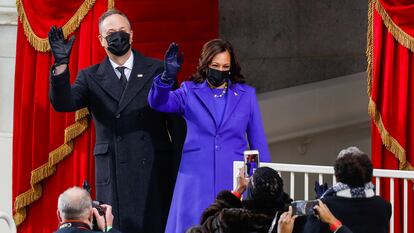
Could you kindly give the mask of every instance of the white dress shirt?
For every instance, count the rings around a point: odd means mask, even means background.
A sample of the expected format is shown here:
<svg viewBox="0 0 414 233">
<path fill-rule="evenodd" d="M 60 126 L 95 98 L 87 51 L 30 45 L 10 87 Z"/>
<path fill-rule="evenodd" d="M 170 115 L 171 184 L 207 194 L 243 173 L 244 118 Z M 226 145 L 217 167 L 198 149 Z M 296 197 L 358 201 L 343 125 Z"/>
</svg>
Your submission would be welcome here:
<svg viewBox="0 0 414 233">
<path fill-rule="evenodd" d="M 133 61 L 134 61 L 133 57 L 133 53 L 131 51 L 131 54 L 127 61 L 122 65 L 119 65 L 117 64 L 109 58 L 111 64 L 118 78 L 122 77 L 121 76 L 121 74 L 116 68 L 120 66 L 126 67 L 124 71 L 126 78 L 129 82 L 129 78 L 131 74 L 133 66 Z"/>
</svg>

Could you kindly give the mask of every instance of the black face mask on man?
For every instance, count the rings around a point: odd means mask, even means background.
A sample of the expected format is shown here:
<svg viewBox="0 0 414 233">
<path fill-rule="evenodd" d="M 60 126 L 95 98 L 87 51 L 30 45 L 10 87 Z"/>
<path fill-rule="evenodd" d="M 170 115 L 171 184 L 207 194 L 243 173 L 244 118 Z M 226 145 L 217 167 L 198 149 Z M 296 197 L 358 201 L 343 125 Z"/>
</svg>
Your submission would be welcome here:
<svg viewBox="0 0 414 233">
<path fill-rule="evenodd" d="M 108 45 L 107 49 L 113 54 L 117 56 L 122 56 L 126 54 L 130 48 L 130 34 L 126 32 L 122 31 L 118 31 L 112 33 L 106 37 L 105 36 L 105 41 L 106 39 Z"/>
<path fill-rule="evenodd" d="M 210 84 L 215 87 L 219 87 L 220 86 L 227 81 L 230 77 L 230 71 L 222 71 L 214 69 L 209 67 L 207 73 L 207 79 L 209 83 Z"/>
</svg>

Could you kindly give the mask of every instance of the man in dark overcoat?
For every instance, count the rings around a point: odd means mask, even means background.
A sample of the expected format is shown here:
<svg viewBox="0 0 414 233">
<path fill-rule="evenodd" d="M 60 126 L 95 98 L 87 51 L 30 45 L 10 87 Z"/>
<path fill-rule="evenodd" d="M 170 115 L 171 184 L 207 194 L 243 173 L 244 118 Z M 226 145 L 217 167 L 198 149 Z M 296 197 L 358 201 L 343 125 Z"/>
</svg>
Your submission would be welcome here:
<svg viewBox="0 0 414 233">
<path fill-rule="evenodd" d="M 80 71 L 73 85 L 70 85 L 68 63 L 74 37 L 65 42 L 61 28 L 52 27 L 49 33 L 49 40 L 55 61 L 51 69 L 50 80 L 50 100 L 55 110 L 61 112 L 68 112 L 87 107 L 92 115 L 96 131 L 96 143 L 94 149 L 96 176 L 96 191 L 98 200 L 113 206 L 114 220 L 114 227 L 125 233 L 138 233 L 142 232 L 161 233 L 164 229 L 169 208 L 178 165 L 177 158 L 181 153 L 182 145 L 185 134 L 185 122 L 178 117 L 154 111 L 148 106 L 147 99 L 148 93 L 155 76 L 163 71 L 163 62 L 143 56 L 138 52 L 131 49 L 133 34 L 130 23 L 126 15 L 117 10 L 110 10 L 101 16 L 99 23 L 99 39 L 108 56 L 99 64 L 93 65 Z"/>
</svg>

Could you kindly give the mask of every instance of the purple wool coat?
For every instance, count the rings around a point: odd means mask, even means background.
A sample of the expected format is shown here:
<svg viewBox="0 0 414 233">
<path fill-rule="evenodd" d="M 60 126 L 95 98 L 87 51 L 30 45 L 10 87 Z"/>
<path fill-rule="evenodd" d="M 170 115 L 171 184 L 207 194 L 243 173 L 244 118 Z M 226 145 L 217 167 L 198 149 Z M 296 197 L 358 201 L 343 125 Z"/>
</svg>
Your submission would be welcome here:
<svg viewBox="0 0 414 233">
<path fill-rule="evenodd" d="M 199 224 L 200 219 L 204 209 L 214 202 L 216 196 L 221 190 L 232 190 L 233 161 L 243 161 L 243 151 L 250 148 L 259 150 L 261 162 L 270 162 L 270 157 L 260 112 L 256 97 L 255 89 L 245 84 L 230 84 L 228 90 L 226 98 L 227 102 L 221 124 L 216 118 L 213 93 L 207 82 L 197 83 L 191 81 L 183 82 L 180 88 L 171 92 L 171 86 L 163 84 L 159 77 L 156 77 L 149 93 L 148 100 L 150 107 L 160 112 L 171 112 L 180 114 L 185 118 L 187 125 L 187 134 L 183 149 L 181 162 L 166 227 L 166 233 L 182 233 L 191 226 Z"/>
</svg>

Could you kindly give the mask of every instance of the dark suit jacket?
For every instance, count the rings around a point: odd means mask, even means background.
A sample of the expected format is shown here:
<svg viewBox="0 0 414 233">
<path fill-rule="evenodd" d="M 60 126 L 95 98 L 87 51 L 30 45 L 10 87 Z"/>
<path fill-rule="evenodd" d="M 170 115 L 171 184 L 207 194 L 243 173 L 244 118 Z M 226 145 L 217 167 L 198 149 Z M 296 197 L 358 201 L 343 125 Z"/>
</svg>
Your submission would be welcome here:
<svg viewBox="0 0 414 233">
<path fill-rule="evenodd" d="M 328 207 L 334 216 L 342 222 L 348 229 L 343 229 L 340 231 L 350 230 L 354 233 L 388 233 L 389 222 L 391 215 L 391 204 L 380 197 L 376 196 L 369 198 L 348 198 L 332 196 L 328 196 L 321 199 Z M 309 216 L 304 228 L 304 233 L 331 233 L 328 224 L 322 222 L 314 216 Z"/>
<path fill-rule="evenodd" d="M 94 151 L 95 159 L 97 200 L 113 205 L 114 221 L 114 227 L 125 233 L 155 232 L 163 232 L 167 216 L 179 162 L 177 158 L 181 153 L 182 146 L 185 135 L 185 123 L 181 118 L 152 110 L 148 105 L 147 98 L 154 77 L 163 71 L 163 65 L 161 61 L 145 57 L 134 50 L 134 65 L 125 91 L 122 93 L 120 82 L 113 69 L 107 57 L 99 64 L 94 65 L 80 71 L 73 85 L 69 83 L 69 70 L 55 77 L 51 72 L 50 99 L 55 110 L 61 112 L 75 111 L 87 106 L 91 113 L 95 124 L 96 140 Z M 176 153 L 173 157 L 174 148 Z"/>
</svg>

